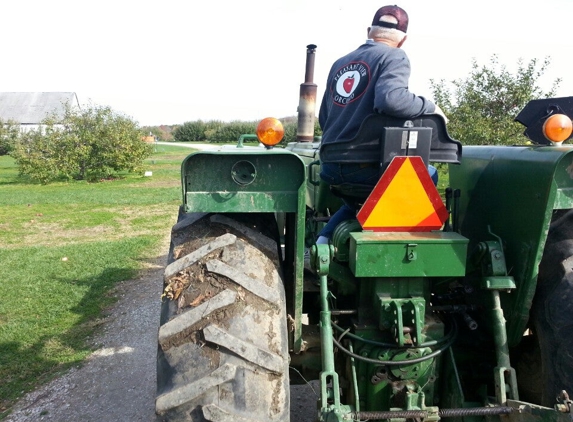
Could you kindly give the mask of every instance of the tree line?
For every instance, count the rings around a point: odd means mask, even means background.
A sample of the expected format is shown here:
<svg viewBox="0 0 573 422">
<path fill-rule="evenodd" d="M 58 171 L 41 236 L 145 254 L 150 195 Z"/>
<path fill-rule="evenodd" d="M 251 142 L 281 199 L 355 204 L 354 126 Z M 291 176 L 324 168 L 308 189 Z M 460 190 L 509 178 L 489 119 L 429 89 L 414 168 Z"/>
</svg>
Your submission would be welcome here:
<svg viewBox="0 0 573 422">
<path fill-rule="evenodd" d="M 153 134 L 158 140 L 165 141 L 188 142 L 223 143 L 237 142 L 241 135 L 248 134 L 255 134 L 258 121 L 238 121 L 226 122 L 218 120 L 202 120 L 187 121 L 180 125 L 175 125 L 147 126 L 143 128 L 145 132 Z M 284 138 L 279 145 L 286 145 L 287 143 L 296 141 L 297 119 L 296 115 L 279 119 L 283 125 L 285 132 Z M 322 133 L 317 121 L 315 124 L 314 136 L 320 136 Z"/>
</svg>

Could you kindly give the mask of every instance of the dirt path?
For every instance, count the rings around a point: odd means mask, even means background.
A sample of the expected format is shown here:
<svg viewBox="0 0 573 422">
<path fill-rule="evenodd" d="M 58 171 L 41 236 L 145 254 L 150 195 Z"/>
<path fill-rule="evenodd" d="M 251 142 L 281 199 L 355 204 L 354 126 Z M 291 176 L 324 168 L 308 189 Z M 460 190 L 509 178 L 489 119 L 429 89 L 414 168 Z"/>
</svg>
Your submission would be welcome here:
<svg viewBox="0 0 573 422">
<path fill-rule="evenodd" d="M 119 301 L 107 312 L 107 320 L 103 327 L 93 339 L 93 343 L 97 348 L 84 365 L 74 369 L 24 397 L 16 404 L 12 413 L 5 422 L 57 421 L 61 422 L 158 421 L 154 412 L 157 335 L 163 272 L 166 259 L 163 255 L 154 260 L 140 278 L 120 283 L 115 290 Z M 306 386 L 291 387 L 291 421 L 296 422 L 314 422 L 316 404 L 313 391 Z"/>
</svg>

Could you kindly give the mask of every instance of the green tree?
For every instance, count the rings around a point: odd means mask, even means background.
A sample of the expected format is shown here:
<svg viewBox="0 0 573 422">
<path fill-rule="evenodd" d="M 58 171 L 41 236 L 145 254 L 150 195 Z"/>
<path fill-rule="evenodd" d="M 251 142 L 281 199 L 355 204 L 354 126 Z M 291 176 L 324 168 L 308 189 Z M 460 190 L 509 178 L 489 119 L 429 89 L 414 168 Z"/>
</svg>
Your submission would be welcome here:
<svg viewBox="0 0 573 422">
<path fill-rule="evenodd" d="M 200 120 L 184 123 L 173 130 L 173 136 L 176 141 L 181 142 L 199 141 L 213 143 L 230 143 L 237 142 L 240 135 L 247 134 L 255 134 L 258 121 L 239 121 L 225 122 L 213 120 L 205 122 Z M 296 141 L 297 121 L 297 116 L 292 116 L 279 119 L 282 122 L 285 132 L 284 138 L 279 145 L 286 145 L 287 143 Z M 322 133 L 317 120 L 315 122 L 315 136 L 320 136 Z"/>
<path fill-rule="evenodd" d="M 16 142 L 20 133 L 19 126 L 16 122 L 10 121 L 3 122 L 0 118 L 0 156 L 9 154 L 14 148 Z"/>
<path fill-rule="evenodd" d="M 199 120 L 195 121 L 184 122 L 183 125 L 177 127 L 173 132 L 173 138 L 179 142 L 210 142 L 209 139 L 215 133 L 225 124 L 220 121 L 206 121 Z"/>
<path fill-rule="evenodd" d="M 211 143 L 230 143 L 237 142 L 240 136 L 246 134 L 256 134 L 256 127 L 258 122 L 238 121 L 232 121 L 234 122 L 222 123 L 213 131 L 208 133 L 206 140 Z"/>
<path fill-rule="evenodd" d="M 43 183 L 62 178 L 84 180 L 95 180 L 116 175 L 120 171 L 136 171 L 140 169 L 144 159 L 152 154 L 152 146 L 142 141 L 143 134 L 134 121 L 113 111 L 110 107 L 96 106 L 89 106 L 82 109 L 67 108 L 61 121 L 52 115 L 43 121 L 40 129 L 23 134 L 17 142 L 12 155 L 15 159 L 21 173 L 35 180 Z"/>
<path fill-rule="evenodd" d="M 481 66 L 473 59 L 472 69 L 466 78 L 452 81 L 448 84 L 443 80 L 437 81 L 431 80 L 431 86 L 436 103 L 440 106 L 448 118 L 448 130 L 452 137 L 459 140 L 464 144 L 480 145 L 507 144 L 525 144 L 528 140 L 523 136 L 524 126 L 514 121 L 515 117 L 530 100 L 553 96 L 561 80 L 557 78 L 548 92 L 544 92 L 537 84 L 539 79 L 547 69 L 550 63 L 549 57 L 540 63 L 535 58 L 525 65 L 521 59 L 517 61 L 517 70 L 515 74 L 508 71 L 506 67 L 500 64 L 496 55 L 492 55 L 489 65 Z"/>
</svg>

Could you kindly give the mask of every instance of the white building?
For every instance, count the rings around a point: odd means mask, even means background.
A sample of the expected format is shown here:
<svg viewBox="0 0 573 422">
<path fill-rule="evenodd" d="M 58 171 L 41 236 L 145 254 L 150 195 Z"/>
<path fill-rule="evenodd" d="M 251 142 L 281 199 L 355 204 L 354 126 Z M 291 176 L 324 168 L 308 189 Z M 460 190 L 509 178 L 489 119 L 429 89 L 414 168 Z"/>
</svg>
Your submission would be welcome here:
<svg viewBox="0 0 573 422">
<path fill-rule="evenodd" d="M 79 108 L 79 103 L 75 92 L 0 92 L 0 120 L 4 122 L 13 121 L 19 123 L 22 131 L 27 131 L 39 128 L 43 120 L 47 117 L 52 115 L 64 117 L 65 106 L 75 107 Z"/>
</svg>

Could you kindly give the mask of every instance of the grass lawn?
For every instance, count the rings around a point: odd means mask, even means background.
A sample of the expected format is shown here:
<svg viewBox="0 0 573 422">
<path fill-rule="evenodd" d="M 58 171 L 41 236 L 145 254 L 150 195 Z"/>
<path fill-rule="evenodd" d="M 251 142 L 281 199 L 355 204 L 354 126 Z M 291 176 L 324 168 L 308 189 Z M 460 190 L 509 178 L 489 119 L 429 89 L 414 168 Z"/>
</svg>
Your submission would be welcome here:
<svg viewBox="0 0 573 422">
<path fill-rule="evenodd" d="M 180 163 L 193 149 L 169 146 L 156 146 L 156 153 L 146 161 L 146 169 L 154 174 L 150 177 L 126 174 L 120 179 L 95 183 L 80 182 L 56 183 L 45 185 L 31 184 L 19 177 L 13 159 L 5 156 L 0 157 L 0 264 L 2 268 L 0 283 L 0 419 L 6 416 L 10 408 L 19 397 L 73 365 L 79 363 L 92 351 L 86 341 L 97 325 L 97 319 L 103 309 L 115 301 L 109 290 L 119 281 L 134 278 L 144 265 L 167 251 L 159 251 L 159 244 L 170 232 L 170 228 L 176 220 L 180 201 Z"/>
</svg>

